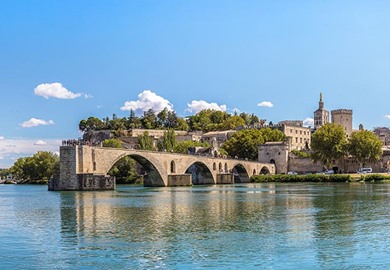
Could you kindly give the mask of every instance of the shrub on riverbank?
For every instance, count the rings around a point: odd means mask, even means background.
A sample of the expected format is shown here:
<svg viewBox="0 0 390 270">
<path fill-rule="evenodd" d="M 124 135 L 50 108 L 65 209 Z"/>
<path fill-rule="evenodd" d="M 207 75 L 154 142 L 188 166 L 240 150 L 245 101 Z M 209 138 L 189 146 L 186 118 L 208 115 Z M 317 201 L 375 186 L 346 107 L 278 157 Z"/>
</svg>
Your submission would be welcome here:
<svg viewBox="0 0 390 270">
<path fill-rule="evenodd" d="M 367 174 L 365 175 L 361 175 L 361 176 L 360 180 L 363 181 L 368 182 L 375 181 L 379 181 L 390 180 L 390 176 L 389 175 L 379 174 Z"/>
<path fill-rule="evenodd" d="M 349 182 L 353 180 L 351 176 L 349 175 L 322 175 L 324 174 L 318 175 L 314 174 L 304 175 L 290 175 L 278 174 L 276 175 L 256 175 L 251 177 L 251 181 L 254 182 L 258 183 L 271 182 Z"/>
</svg>

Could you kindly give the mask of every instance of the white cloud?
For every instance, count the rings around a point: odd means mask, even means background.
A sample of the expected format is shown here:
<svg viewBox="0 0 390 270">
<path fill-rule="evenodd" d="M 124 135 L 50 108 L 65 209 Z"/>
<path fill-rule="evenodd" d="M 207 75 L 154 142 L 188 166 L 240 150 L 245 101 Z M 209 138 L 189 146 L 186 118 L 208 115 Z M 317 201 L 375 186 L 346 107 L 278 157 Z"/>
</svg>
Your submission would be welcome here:
<svg viewBox="0 0 390 270">
<path fill-rule="evenodd" d="M 314 119 L 309 117 L 308 117 L 303 121 L 303 125 L 307 127 L 309 126 L 313 127 L 314 125 Z"/>
<path fill-rule="evenodd" d="M 385 118 L 390 119 L 390 113 L 389 115 L 385 115 Z"/>
<path fill-rule="evenodd" d="M 209 103 L 203 100 L 194 100 L 187 104 L 187 106 L 188 106 L 186 110 L 192 113 L 196 113 L 195 114 L 205 109 L 210 109 L 220 111 L 225 111 L 227 110 L 227 106 L 225 105 L 217 105 L 219 104 L 212 102 L 213 103 Z"/>
<path fill-rule="evenodd" d="M 35 118 L 31 118 L 31 119 L 20 124 L 23 128 L 28 128 L 37 126 L 42 125 L 52 125 L 55 123 L 51 120 L 47 121 L 40 119 Z"/>
<path fill-rule="evenodd" d="M 14 139 L 5 138 L 7 139 L 0 140 L 0 158 L 1 156 L 0 168 L 4 168 L 12 166 L 15 160 L 21 157 L 31 156 L 39 151 L 49 151 L 54 153 L 58 152 L 60 146 L 63 140 L 55 139 L 51 139 L 43 141 L 47 144 L 42 144 L 36 143 L 42 140 L 38 140 L 18 138 Z"/>
<path fill-rule="evenodd" d="M 149 90 L 144 90 L 143 92 L 138 95 L 138 100 L 134 101 L 126 101 L 124 105 L 120 109 L 123 111 L 128 111 L 132 110 L 140 112 L 149 111 L 147 110 L 151 109 L 156 112 L 159 112 L 166 108 L 170 111 L 174 110 L 173 109 L 173 105 L 166 99 Z"/>
<path fill-rule="evenodd" d="M 0 140 L 4 140 L 6 138 L 4 136 L 0 136 Z"/>
<path fill-rule="evenodd" d="M 47 144 L 47 142 L 42 140 L 39 140 L 35 142 L 34 145 L 37 145 L 42 146 Z"/>
<path fill-rule="evenodd" d="M 65 88 L 61 83 L 45 83 L 43 84 L 39 84 L 34 90 L 34 94 L 40 96 L 41 96 L 47 99 L 51 97 L 51 98 L 66 99 L 74 99 L 79 97 L 84 96 L 84 98 L 91 98 L 92 96 L 87 94 L 79 93 L 74 93 Z"/>
<path fill-rule="evenodd" d="M 241 113 L 241 110 L 237 108 L 235 108 L 231 110 L 233 111 L 231 112 L 235 113 L 236 111 L 237 114 Z"/>
<path fill-rule="evenodd" d="M 267 101 L 263 101 L 257 104 L 257 105 L 261 107 L 268 107 L 270 108 L 274 106 L 272 103 L 273 102 Z"/>
</svg>

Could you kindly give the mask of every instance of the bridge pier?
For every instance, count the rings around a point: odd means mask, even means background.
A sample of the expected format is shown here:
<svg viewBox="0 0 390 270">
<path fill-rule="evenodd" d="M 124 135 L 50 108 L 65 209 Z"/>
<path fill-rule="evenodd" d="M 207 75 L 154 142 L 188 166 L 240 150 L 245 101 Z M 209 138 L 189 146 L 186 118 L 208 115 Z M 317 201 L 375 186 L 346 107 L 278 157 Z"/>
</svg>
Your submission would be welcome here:
<svg viewBox="0 0 390 270">
<path fill-rule="evenodd" d="M 168 175 L 168 186 L 174 187 L 175 186 L 192 186 L 192 175 L 190 174 L 170 174 L 172 175 Z"/>
<path fill-rule="evenodd" d="M 234 184 L 234 175 L 231 173 L 218 173 L 216 176 L 216 184 Z"/>
</svg>

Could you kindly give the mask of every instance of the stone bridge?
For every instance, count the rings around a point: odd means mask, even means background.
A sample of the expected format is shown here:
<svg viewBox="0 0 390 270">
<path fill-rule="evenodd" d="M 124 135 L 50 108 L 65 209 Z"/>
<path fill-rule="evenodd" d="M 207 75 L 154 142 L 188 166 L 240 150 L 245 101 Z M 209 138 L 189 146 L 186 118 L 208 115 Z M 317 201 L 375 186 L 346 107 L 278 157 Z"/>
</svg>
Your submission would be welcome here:
<svg viewBox="0 0 390 270">
<path fill-rule="evenodd" d="M 115 178 L 106 176 L 108 172 L 116 162 L 126 156 L 130 157 L 137 161 L 145 170 L 144 181 L 144 186 L 153 186 L 157 187 L 170 186 L 185 186 L 195 184 L 220 184 L 243 183 L 249 182 L 252 175 L 265 174 L 275 174 L 275 164 L 264 163 L 235 159 L 218 158 L 207 156 L 178 154 L 174 153 L 125 149 L 101 147 L 81 146 L 76 145 L 74 146 L 60 146 L 60 174 L 59 179 L 53 180 L 49 183 L 49 190 L 94 190 L 115 189 Z"/>
</svg>

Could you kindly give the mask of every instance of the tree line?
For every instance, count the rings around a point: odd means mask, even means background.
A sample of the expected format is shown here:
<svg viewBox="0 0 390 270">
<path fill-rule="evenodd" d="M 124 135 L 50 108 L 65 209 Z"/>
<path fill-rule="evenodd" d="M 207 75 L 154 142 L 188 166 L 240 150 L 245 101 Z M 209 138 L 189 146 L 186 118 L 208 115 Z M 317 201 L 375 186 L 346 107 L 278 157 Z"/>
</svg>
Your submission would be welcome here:
<svg viewBox="0 0 390 270">
<path fill-rule="evenodd" d="M 336 161 L 342 158 L 347 157 L 355 158 L 360 165 L 360 167 L 364 167 L 368 163 L 378 161 L 382 154 L 382 144 L 378 137 L 372 131 L 364 130 L 354 131 L 348 139 L 343 127 L 332 122 L 321 127 L 312 135 L 311 142 L 311 156 L 313 160 L 321 162 L 327 169 L 332 167 Z"/>
<path fill-rule="evenodd" d="M 102 119 L 92 116 L 86 119 L 82 119 L 79 123 L 79 130 L 83 132 L 91 131 L 108 130 L 117 131 L 131 129 L 170 129 L 188 131 L 204 131 L 202 132 L 217 131 L 235 129 L 242 126 L 254 125 L 256 123 L 265 124 L 265 119 L 259 119 L 256 115 L 243 112 L 239 114 L 238 113 L 230 114 L 226 112 L 207 109 L 201 111 L 194 115 L 183 118 L 177 115 L 174 111 L 170 111 L 166 108 L 157 113 L 154 110 L 150 109 L 144 112 L 142 116 L 137 116 L 133 110 L 131 110 L 128 117 L 118 118 L 114 113 L 111 120 L 108 116 Z"/>
</svg>

